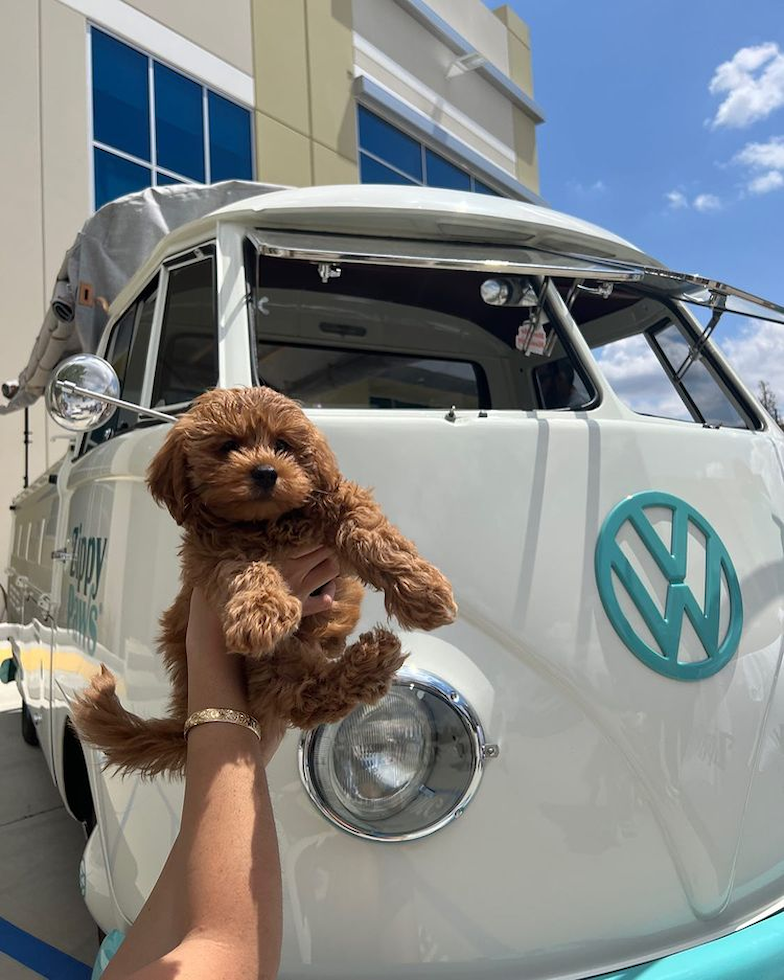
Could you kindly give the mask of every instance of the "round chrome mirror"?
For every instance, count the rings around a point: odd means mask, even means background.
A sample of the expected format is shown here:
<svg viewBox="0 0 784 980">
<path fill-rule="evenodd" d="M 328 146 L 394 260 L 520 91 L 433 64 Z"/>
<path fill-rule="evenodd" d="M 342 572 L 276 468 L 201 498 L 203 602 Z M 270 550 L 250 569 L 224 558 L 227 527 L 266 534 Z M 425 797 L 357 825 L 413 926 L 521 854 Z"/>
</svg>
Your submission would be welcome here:
<svg viewBox="0 0 784 980">
<path fill-rule="evenodd" d="M 46 388 L 45 399 L 47 410 L 52 418 L 61 426 L 71 431 L 82 432 L 93 430 L 107 421 L 116 410 L 116 406 L 103 400 L 104 397 L 119 399 L 120 385 L 113 367 L 106 361 L 92 354 L 77 354 L 66 359 L 58 365 Z"/>
</svg>

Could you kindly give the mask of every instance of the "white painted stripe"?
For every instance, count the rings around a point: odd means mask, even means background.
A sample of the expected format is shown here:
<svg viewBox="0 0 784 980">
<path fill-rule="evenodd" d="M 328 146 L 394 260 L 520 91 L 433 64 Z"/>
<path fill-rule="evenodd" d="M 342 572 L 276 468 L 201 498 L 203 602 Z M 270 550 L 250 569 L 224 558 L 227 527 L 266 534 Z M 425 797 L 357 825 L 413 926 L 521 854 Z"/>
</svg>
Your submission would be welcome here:
<svg viewBox="0 0 784 980">
<path fill-rule="evenodd" d="M 92 23 L 101 26 L 143 48 L 151 54 L 196 77 L 207 85 L 252 108 L 255 99 L 253 77 L 121 0 L 58 0 L 64 5 L 84 15 Z"/>
<path fill-rule="evenodd" d="M 514 172 L 516 165 L 516 159 L 513 149 L 484 128 L 478 125 L 474 120 L 427 86 L 363 37 L 354 31 L 353 38 L 355 50 L 360 52 L 397 78 L 405 85 L 427 99 L 433 109 L 448 116 L 508 161 L 510 171 Z M 399 92 L 392 90 L 377 78 L 373 77 L 374 82 L 417 111 L 422 112 L 421 107 L 414 105 Z M 355 74 L 370 74 L 363 69 L 355 67 Z"/>
</svg>

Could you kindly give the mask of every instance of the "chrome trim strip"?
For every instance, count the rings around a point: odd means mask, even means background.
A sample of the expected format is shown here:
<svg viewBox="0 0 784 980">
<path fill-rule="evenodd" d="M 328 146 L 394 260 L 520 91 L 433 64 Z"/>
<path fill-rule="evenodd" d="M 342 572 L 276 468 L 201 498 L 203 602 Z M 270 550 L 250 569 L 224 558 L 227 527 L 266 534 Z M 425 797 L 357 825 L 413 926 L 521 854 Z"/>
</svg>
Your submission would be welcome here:
<svg viewBox="0 0 784 980">
<path fill-rule="evenodd" d="M 563 265 L 531 260 L 532 255 L 540 259 L 542 253 L 536 249 L 528 251 L 503 245 L 464 246 L 447 243 L 387 239 L 383 240 L 273 232 L 259 229 L 250 233 L 251 240 L 261 254 L 270 257 L 338 263 L 342 262 L 455 270 L 479 271 L 496 274 L 511 273 L 631 282 L 641 281 L 643 275 L 642 270 L 634 266 L 620 267 L 604 261 L 590 260 L 568 256 L 569 261 L 578 264 Z M 495 257 L 483 257 L 483 253 L 491 251 Z"/>
<path fill-rule="evenodd" d="M 356 837 L 380 843 L 397 843 L 419 839 L 431 835 L 459 817 L 475 794 L 481 781 L 485 759 L 498 756 L 498 747 L 493 745 L 494 752 L 489 752 L 482 725 L 475 711 L 464 697 L 441 678 L 425 670 L 406 666 L 397 673 L 392 685 L 422 690 L 439 698 L 458 714 L 471 741 L 474 769 L 466 790 L 450 811 L 435 822 L 419 830 L 403 834 L 385 836 L 372 834 L 349 823 L 332 809 L 320 796 L 310 770 L 310 754 L 317 735 L 324 726 L 302 733 L 298 750 L 298 762 L 301 780 L 307 794 L 315 806 L 324 817 L 340 829 Z"/>
</svg>

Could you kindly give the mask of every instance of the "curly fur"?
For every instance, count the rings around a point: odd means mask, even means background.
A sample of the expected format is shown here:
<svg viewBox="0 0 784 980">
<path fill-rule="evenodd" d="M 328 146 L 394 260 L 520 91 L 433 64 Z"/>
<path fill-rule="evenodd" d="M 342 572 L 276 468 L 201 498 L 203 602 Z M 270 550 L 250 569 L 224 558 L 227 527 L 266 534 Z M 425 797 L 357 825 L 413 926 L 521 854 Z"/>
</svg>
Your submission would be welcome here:
<svg viewBox="0 0 784 980">
<path fill-rule="evenodd" d="M 373 703 L 383 696 L 404 659 L 397 636 L 380 625 L 346 645 L 358 621 L 364 583 L 384 592 L 386 611 L 406 628 L 433 629 L 452 621 L 457 612 L 449 583 L 384 516 L 369 491 L 343 478 L 325 438 L 296 403 L 269 388 L 216 389 L 202 395 L 174 426 L 147 471 L 151 494 L 184 529 L 181 551 L 182 590 L 162 617 L 160 647 L 172 684 L 169 718 L 144 720 L 126 711 L 116 695 L 114 678 L 104 666 L 74 704 L 74 720 L 82 738 L 105 753 L 108 765 L 147 776 L 182 771 L 186 759 L 182 728 L 187 715 L 187 670 L 185 640 L 192 589 L 200 586 L 219 612 L 228 648 L 245 655 L 250 709 L 258 718 L 277 716 L 302 729 L 341 719 L 361 702 Z M 297 547 L 324 543 L 336 550 L 341 569 L 331 609 L 302 620 L 301 602 L 290 592 L 276 565 Z"/>
</svg>

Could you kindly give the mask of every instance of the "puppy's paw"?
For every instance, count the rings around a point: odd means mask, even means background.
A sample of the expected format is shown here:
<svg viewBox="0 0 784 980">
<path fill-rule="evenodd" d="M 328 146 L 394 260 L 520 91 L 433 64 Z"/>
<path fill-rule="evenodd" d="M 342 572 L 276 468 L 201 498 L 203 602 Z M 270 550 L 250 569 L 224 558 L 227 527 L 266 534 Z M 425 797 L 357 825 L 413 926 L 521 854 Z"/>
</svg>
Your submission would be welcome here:
<svg viewBox="0 0 784 980">
<path fill-rule="evenodd" d="M 286 596 L 276 600 L 275 605 L 260 606 L 249 599 L 242 597 L 233 597 L 227 605 L 224 626 L 224 633 L 227 647 L 230 651 L 252 656 L 265 656 L 271 653 L 282 640 L 296 632 L 301 620 L 302 608 L 300 601 L 295 596 Z"/>
<path fill-rule="evenodd" d="M 449 581 L 436 569 L 423 562 L 423 566 L 414 569 L 414 574 L 405 574 L 395 579 L 385 595 L 385 604 L 387 612 L 396 618 L 405 629 L 417 628 L 428 631 L 452 623 L 455 619 L 458 611 Z"/>
</svg>

